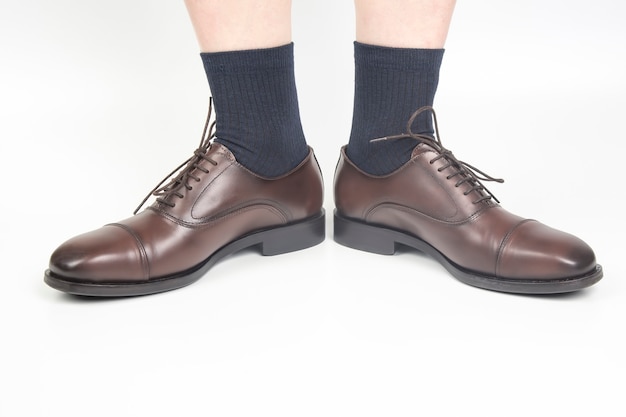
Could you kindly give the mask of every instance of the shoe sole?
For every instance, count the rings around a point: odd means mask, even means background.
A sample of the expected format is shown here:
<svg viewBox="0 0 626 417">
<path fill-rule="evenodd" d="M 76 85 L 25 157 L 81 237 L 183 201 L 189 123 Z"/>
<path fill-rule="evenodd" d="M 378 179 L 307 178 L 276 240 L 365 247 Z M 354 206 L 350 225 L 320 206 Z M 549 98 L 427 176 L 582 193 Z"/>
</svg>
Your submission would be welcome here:
<svg viewBox="0 0 626 417">
<path fill-rule="evenodd" d="M 255 246 L 259 247 L 262 255 L 269 256 L 277 255 L 304 249 L 317 245 L 325 240 L 325 214 L 323 209 L 317 216 L 292 224 L 254 232 L 244 236 L 225 245 L 199 264 L 183 272 L 141 282 L 92 283 L 86 280 L 70 279 L 52 273 L 49 269 L 45 271 L 44 282 L 54 289 L 74 295 L 105 297 L 121 297 L 147 295 L 177 289 L 188 285 L 200 279 L 215 264 L 220 260 L 238 251 Z"/>
<path fill-rule="evenodd" d="M 343 217 L 335 211 L 334 216 L 334 240 L 341 245 L 355 249 L 385 255 L 394 255 L 398 243 L 418 250 L 432 257 L 440 263 L 456 278 L 465 284 L 489 290 L 522 294 L 553 294 L 577 291 L 595 284 L 603 277 L 602 267 L 598 264 L 595 269 L 584 275 L 568 278 L 544 280 L 530 279 L 509 279 L 486 275 L 466 269 L 456 264 L 428 243 L 412 235 L 393 229 L 369 224 L 356 220 Z"/>
</svg>

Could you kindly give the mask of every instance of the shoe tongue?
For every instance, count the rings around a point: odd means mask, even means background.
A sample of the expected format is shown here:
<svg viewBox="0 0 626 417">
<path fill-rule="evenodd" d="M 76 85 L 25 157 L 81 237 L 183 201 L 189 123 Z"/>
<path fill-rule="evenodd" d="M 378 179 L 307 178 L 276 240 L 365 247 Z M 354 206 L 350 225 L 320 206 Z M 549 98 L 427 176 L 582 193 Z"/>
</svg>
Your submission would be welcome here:
<svg viewBox="0 0 626 417">
<path fill-rule="evenodd" d="M 435 148 L 431 146 L 424 142 L 419 142 L 414 148 L 411 155 L 411 159 L 425 152 L 430 151 L 435 151 L 433 152 L 439 153 Z"/>
<path fill-rule="evenodd" d="M 206 155 L 219 153 L 217 154 L 222 154 L 228 159 L 232 160 L 236 160 L 236 159 L 233 153 L 224 145 L 218 142 L 213 141 L 206 153 Z"/>
</svg>

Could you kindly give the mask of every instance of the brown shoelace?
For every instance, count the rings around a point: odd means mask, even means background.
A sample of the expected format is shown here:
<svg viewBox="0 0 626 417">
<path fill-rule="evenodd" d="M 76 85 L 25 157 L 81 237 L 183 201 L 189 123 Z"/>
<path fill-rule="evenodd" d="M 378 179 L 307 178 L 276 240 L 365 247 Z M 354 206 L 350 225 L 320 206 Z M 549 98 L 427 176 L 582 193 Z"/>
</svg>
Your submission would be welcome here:
<svg viewBox="0 0 626 417">
<path fill-rule="evenodd" d="M 405 138 L 410 138 L 425 143 L 437 151 L 439 155 L 429 161 L 431 165 L 439 159 L 443 159 L 448 163 L 438 169 L 439 173 L 449 169 L 449 174 L 446 179 L 458 178 L 455 187 L 458 187 L 465 183 L 471 184 L 471 188 L 465 191 L 463 195 L 468 195 L 475 190 L 481 197 L 472 202 L 476 204 L 492 198 L 499 203 L 499 200 L 483 185 L 481 181 L 492 181 L 501 183 L 505 180 L 492 177 L 475 167 L 467 163 L 456 158 L 451 151 L 445 148 L 442 144 L 440 137 L 435 110 L 430 106 L 424 106 L 415 111 L 409 119 L 407 123 L 406 133 L 373 139 L 369 142 L 375 142 Z M 428 135 L 415 133 L 412 130 L 412 126 L 419 115 L 427 111 L 431 113 L 434 122 L 435 134 L 434 138 Z"/>
<path fill-rule="evenodd" d="M 168 200 L 171 195 L 181 198 L 185 196 L 179 191 L 183 187 L 189 191 L 193 188 L 188 181 L 193 180 L 198 182 L 202 179 L 195 175 L 196 170 L 201 170 L 204 174 L 210 171 L 199 164 L 204 160 L 208 162 L 214 166 L 218 163 L 206 155 L 211 146 L 211 142 L 215 133 L 215 121 L 210 123 L 212 111 L 212 97 L 209 102 L 209 109 L 199 147 L 195 150 L 193 155 L 181 164 L 171 172 L 152 189 L 135 210 L 133 214 L 136 214 L 143 206 L 148 199 L 153 195 L 157 197 L 156 201 L 173 208 L 176 204 Z M 164 186 L 160 186 L 178 172 L 178 174 L 172 178 L 172 180 Z"/>
</svg>

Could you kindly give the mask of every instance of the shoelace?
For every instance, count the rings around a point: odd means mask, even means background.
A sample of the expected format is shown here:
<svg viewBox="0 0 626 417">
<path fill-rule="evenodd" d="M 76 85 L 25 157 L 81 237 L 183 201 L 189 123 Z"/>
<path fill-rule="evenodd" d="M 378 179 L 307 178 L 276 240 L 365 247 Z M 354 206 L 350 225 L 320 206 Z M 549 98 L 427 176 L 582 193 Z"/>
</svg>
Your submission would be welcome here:
<svg viewBox="0 0 626 417">
<path fill-rule="evenodd" d="M 156 201 L 173 208 L 176 204 L 168 201 L 168 198 L 173 195 L 179 198 L 185 197 L 179 190 L 183 187 L 188 190 L 194 188 L 189 183 L 190 180 L 201 181 L 194 173 L 197 169 L 206 174 L 210 171 L 199 164 L 204 160 L 208 162 L 214 166 L 218 163 L 206 155 L 211 146 L 215 131 L 215 121 L 210 123 L 213 105 L 212 98 L 209 101 L 209 109 L 199 147 L 195 150 L 193 155 L 181 164 L 171 172 L 152 189 L 132 214 L 137 214 L 149 198 L 153 195 L 157 197 Z M 168 183 L 164 186 L 160 187 L 164 183 L 177 172 L 179 173 Z"/>
<path fill-rule="evenodd" d="M 411 138 L 425 143 L 437 151 L 439 155 L 429 161 L 430 165 L 443 158 L 448 164 L 438 168 L 439 173 L 450 168 L 450 174 L 445 178 L 449 180 L 458 177 L 455 187 L 458 187 L 465 183 L 470 184 L 471 188 L 465 191 L 463 195 L 468 195 L 475 190 L 481 197 L 472 202 L 476 204 L 492 198 L 497 202 L 500 203 L 493 193 L 484 186 L 481 181 L 492 181 L 501 183 L 505 180 L 493 177 L 473 166 L 456 158 L 451 151 L 447 149 L 442 145 L 435 111 L 431 106 L 424 106 L 415 111 L 409 119 L 407 123 L 406 133 L 373 139 L 369 142 L 375 142 L 405 138 Z M 424 134 L 420 134 L 412 132 L 412 126 L 418 116 L 427 111 L 431 113 L 433 118 L 435 134 L 434 138 Z"/>
</svg>

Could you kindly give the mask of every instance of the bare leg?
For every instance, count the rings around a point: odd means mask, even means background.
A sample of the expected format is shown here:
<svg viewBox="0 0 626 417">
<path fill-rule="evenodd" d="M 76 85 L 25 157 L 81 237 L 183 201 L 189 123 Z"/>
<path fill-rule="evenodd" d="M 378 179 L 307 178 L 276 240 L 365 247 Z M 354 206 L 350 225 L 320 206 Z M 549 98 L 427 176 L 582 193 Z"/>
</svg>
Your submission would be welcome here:
<svg viewBox="0 0 626 417">
<path fill-rule="evenodd" d="M 291 0 L 268 0 L 264 1 L 252 0 L 184 0 L 202 52 L 213 52 L 268 48 L 284 45 L 291 42 Z"/>
<path fill-rule="evenodd" d="M 355 0 L 356 20 L 356 38 L 358 42 L 374 45 L 405 48 L 426 48 L 430 49 L 443 48 L 447 35 L 456 0 Z"/>
</svg>

